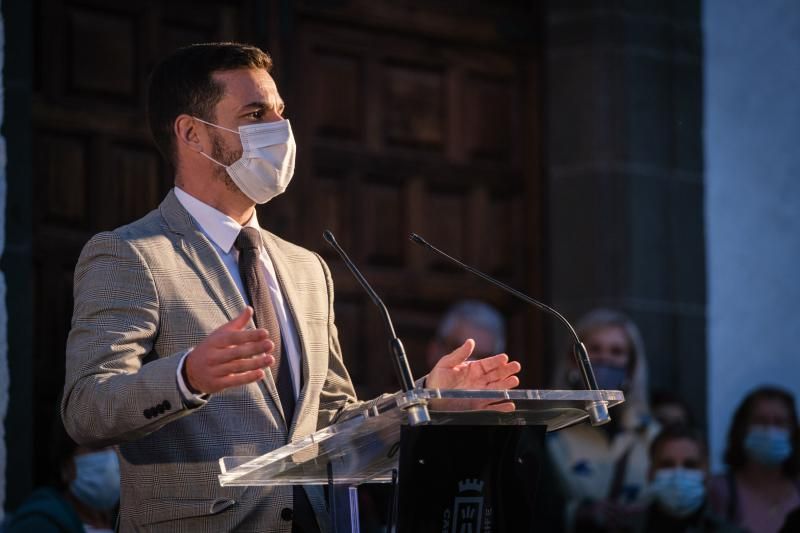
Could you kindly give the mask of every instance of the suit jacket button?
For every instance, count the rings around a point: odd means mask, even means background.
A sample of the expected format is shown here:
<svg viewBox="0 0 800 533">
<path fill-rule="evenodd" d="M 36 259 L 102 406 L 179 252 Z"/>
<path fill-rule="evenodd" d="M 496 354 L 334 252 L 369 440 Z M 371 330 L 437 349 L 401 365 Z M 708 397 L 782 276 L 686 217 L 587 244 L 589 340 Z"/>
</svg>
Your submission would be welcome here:
<svg viewBox="0 0 800 533">
<path fill-rule="evenodd" d="M 282 509 L 280 515 L 283 520 L 287 521 L 291 521 L 293 518 L 293 511 L 292 509 L 287 507 Z"/>
</svg>

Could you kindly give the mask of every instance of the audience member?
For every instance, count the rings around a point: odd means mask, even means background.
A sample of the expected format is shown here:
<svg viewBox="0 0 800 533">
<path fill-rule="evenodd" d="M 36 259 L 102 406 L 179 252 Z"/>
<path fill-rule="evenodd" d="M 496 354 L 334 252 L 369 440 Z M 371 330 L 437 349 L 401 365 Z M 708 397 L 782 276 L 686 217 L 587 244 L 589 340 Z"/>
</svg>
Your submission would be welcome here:
<svg viewBox="0 0 800 533">
<path fill-rule="evenodd" d="M 713 479 L 710 488 L 710 502 L 715 511 L 735 523 L 755 533 L 774 533 L 780 530 L 789 513 L 800 505 L 800 484 L 798 477 L 800 462 L 798 421 L 794 398 L 787 391 L 774 387 L 761 387 L 748 395 L 736 410 L 729 430 L 727 447 L 724 458 L 729 471 Z"/>
<path fill-rule="evenodd" d="M 670 391 L 663 390 L 659 390 L 652 393 L 650 404 L 652 415 L 655 419 L 662 427 L 677 426 L 693 427 L 693 420 L 690 409 L 684 400 L 676 394 Z"/>
<path fill-rule="evenodd" d="M 707 449 L 704 441 L 692 430 L 680 425 L 669 425 L 657 436 L 650 447 L 649 492 L 652 499 L 644 511 L 635 518 L 633 531 L 644 533 L 730 533 L 742 531 L 735 526 L 724 521 L 713 513 L 707 503 L 706 485 L 708 472 Z"/>
<path fill-rule="evenodd" d="M 118 458 L 113 448 L 90 450 L 77 445 L 66 433 L 59 419 L 52 444 L 53 455 L 52 466 L 53 477 L 49 486 L 36 490 L 8 520 L 3 531 L 10 533 L 109 533 L 113 532 L 114 512 L 119 500 L 120 490 L 120 478 Z"/>
<path fill-rule="evenodd" d="M 442 352 L 438 351 L 453 346 L 460 347 L 466 339 L 471 338 L 475 341 L 475 347 L 470 359 L 480 359 L 489 355 L 506 352 L 506 331 L 505 320 L 498 310 L 486 303 L 476 300 L 463 300 L 450 307 L 439 323 L 435 338 L 429 343 L 427 359 L 430 368 L 440 359 L 440 353 L 449 353 L 453 350 Z"/>
<path fill-rule="evenodd" d="M 659 430 L 657 424 L 651 421 L 648 408 L 646 359 L 641 335 L 633 322 L 623 314 L 612 310 L 600 309 L 589 313 L 576 325 L 578 334 L 587 347 L 600 389 L 624 390 L 626 402 L 612 411 L 612 422 L 596 429 L 585 423 L 554 433 L 547 440 L 567 497 L 566 516 L 568 530 L 584 532 L 615 531 L 628 526 L 633 515 L 641 509 L 641 500 L 647 480 L 649 445 Z M 583 388 L 571 349 L 557 363 L 554 388 Z"/>
</svg>

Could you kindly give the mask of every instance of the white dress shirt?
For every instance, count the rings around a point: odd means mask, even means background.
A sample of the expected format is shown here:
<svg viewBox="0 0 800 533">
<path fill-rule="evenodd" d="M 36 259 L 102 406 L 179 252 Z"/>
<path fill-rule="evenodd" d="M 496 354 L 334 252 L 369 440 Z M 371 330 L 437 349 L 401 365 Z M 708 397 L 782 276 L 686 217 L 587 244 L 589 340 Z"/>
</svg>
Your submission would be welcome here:
<svg viewBox="0 0 800 533">
<path fill-rule="evenodd" d="M 243 227 L 230 217 L 197 199 L 176 186 L 174 189 L 177 199 L 188 212 L 211 243 L 236 284 L 245 302 L 249 303 L 249 298 L 238 269 L 238 251 L 233 245 L 239 233 Z M 260 259 L 269 288 L 271 298 L 281 331 L 281 339 L 285 352 L 285 359 L 280 362 L 282 366 L 288 361 L 295 396 L 297 400 L 300 391 L 301 361 L 301 352 L 298 335 L 291 313 L 281 292 L 273 264 L 263 244 L 260 248 Z M 187 400 L 197 399 L 201 396 L 190 392 L 182 377 L 183 359 L 178 368 L 178 382 L 181 392 Z M 252 217 L 245 225 L 260 229 L 255 211 Z"/>
</svg>

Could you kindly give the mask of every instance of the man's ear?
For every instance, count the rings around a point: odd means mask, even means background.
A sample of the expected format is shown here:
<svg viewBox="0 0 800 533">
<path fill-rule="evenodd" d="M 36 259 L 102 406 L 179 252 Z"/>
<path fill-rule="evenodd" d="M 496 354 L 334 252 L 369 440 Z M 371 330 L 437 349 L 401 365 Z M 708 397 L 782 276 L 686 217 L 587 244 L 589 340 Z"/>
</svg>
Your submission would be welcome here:
<svg viewBox="0 0 800 533">
<path fill-rule="evenodd" d="M 175 120 L 173 126 L 173 131 L 177 140 L 177 144 L 184 146 L 193 151 L 198 152 L 204 152 L 203 143 L 205 140 L 206 133 L 199 128 L 199 123 L 190 116 L 186 114 L 181 114 Z"/>
</svg>

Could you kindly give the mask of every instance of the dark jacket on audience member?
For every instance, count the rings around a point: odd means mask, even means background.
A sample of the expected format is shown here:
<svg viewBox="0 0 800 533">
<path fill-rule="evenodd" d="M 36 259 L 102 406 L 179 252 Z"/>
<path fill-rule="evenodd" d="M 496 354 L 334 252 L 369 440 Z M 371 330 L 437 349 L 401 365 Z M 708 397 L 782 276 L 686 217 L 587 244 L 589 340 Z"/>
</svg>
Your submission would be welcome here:
<svg viewBox="0 0 800 533">
<path fill-rule="evenodd" d="M 52 488 L 41 488 L 34 492 L 9 519 L 2 530 L 6 533 L 26 533 L 30 532 L 43 533 L 84 533 L 84 527 L 73 507 L 58 491 Z"/>
<path fill-rule="evenodd" d="M 707 505 L 703 505 L 698 511 L 691 515 L 682 519 L 676 518 L 661 511 L 657 504 L 650 504 L 644 512 L 635 517 L 632 530 L 635 533 L 746 533 L 742 529 L 727 522 L 711 512 Z"/>
</svg>

